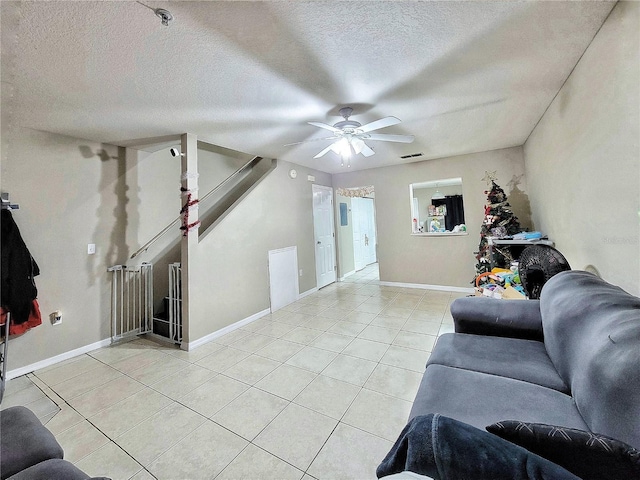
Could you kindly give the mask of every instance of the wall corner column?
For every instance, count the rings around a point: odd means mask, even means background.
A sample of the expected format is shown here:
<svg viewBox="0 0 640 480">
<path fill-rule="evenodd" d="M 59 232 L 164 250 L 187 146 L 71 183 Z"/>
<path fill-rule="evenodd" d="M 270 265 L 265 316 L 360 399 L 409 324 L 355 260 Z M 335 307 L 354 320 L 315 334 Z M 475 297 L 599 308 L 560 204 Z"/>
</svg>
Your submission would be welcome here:
<svg viewBox="0 0 640 480">
<path fill-rule="evenodd" d="M 184 231 L 181 242 L 181 276 L 182 298 L 182 341 L 181 348 L 187 351 L 190 340 L 191 305 L 190 300 L 190 271 L 195 258 L 195 250 L 198 244 L 199 227 L 197 225 Z M 192 202 L 198 199 L 198 168 L 197 145 L 197 135 L 186 133 L 181 136 L 181 185 L 183 190 L 182 205 L 186 205 L 189 200 L 186 192 L 191 193 L 190 200 Z M 198 208 L 187 208 L 188 212 L 187 222 L 183 213 L 183 227 L 186 227 L 185 223 L 192 224 L 198 222 Z"/>
</svg>

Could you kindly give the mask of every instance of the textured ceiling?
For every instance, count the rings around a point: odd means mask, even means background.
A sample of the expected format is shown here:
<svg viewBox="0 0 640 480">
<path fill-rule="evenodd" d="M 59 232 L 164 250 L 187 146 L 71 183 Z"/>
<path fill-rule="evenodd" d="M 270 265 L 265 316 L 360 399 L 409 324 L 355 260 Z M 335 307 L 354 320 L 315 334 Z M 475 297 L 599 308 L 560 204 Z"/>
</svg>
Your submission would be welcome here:
<svg viewBox="0 0 640 480">
<path fill-rule="evenodd" d="M 209 142 L 253 154 L 283 159 L 332 173 L 344 171 L 333 152 L 315 161 L 312 157 L 330 142 L 325 140 L 284 148 L 287 143 L 326 137 L 331 134 L 305 122 L 337 123 L 339 107 L 349 105 L 355 109 L 351 119 L 366 123 L 391 114 L 403 122 L 376 133 L 411 134 L 417 138 L 413 144 L 368 142 L 377 154 L 368 158 L 357 156 L 351 161 L 353 170 L 522 145 L 615 4 L 611 2 L 495 2 L 339 1 L 221 2 L 145 2 L 149 5 L 170 10 L 175 19 L 165 28 L 151 9 L 132 1 L 2 2 L 2 80 L 3 122 L 117 145 L 136 144 L 139 139 L 191 132 Z M 400 156 L 423 151 L 424 156 L 401 161 Z"/>
</svg>

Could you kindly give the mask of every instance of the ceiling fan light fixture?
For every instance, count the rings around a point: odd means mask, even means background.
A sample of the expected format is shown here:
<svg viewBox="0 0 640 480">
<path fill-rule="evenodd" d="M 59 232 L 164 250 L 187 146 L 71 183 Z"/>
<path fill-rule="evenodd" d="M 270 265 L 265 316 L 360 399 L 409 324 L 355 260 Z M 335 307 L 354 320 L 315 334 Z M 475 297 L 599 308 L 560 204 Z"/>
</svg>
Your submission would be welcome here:
<svg viewBox="0 0 640 480">
<path fill-rule="evenodd" d="M 348 119 L 354 110 L 350 107 L 345 107 L 339 110 L 344 120 L 333 125 L 312 121 L 306 123 L 332 132 L 333 136 L 328 138 L 307 140 L 286 145 L 293 145 L 320 140 L 326 140 L 335 139 L 335 141 L 317 154 L 313 158 L 320 158 L 330 151 L 340 156 L 343 164 L 345 159 L 349 159 L 353 154 L 357 155 L 361 154 L 365 157 L 370 157 L 376 153 L 364 140 L 410 143 L 415 139 L 413 135 L 382 134 L 370 132 L 395 125 L 401 122 L 398 118 L 389 116 L 364 124 Z M 350 167 L 350 161 L 347 166 Z"/>
<path fill-rule="evenodd" d="M 339 155 L 344 159 L 345 158 L 350 158 L 352 154 L 351 147 L 351 143 L 348 138 L 343 138 L 339 141 L 337 146 L 339 151 Z"/>
</svg>

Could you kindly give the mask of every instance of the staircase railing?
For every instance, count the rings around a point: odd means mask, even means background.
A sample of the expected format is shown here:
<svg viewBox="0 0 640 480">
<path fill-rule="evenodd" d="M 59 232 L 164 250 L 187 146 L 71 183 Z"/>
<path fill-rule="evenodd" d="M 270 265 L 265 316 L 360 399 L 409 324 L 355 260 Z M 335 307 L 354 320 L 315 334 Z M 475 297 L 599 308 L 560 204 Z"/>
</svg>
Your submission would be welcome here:
<svg viewBox="0 0 640 480">
<path fill-rule="evenodd" d="M 244 164 L 214 188 L 208 193 L 199 199 L 200 203 L 203 203 L 208 198 L 222 188 L 233 179 L 249 168 L 258 161 L 262 160 L 262 157 L 256 156 Z M 179 216 L 169 224 L 139 249 L 130 256 L 131 260 L 147 250 L 169 230 L 180 222 L 182 217 Z"/>
</svg>

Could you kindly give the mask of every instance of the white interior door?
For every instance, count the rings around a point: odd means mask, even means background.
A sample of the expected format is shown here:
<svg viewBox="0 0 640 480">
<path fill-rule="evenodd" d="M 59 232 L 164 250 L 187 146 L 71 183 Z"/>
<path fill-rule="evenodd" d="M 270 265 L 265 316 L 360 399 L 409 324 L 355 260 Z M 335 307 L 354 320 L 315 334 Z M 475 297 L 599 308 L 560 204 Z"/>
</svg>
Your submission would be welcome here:
<svg viewBox="0 0 640 480">
<path fill-rule="evenodd" d="M 333 208 L 333 188 L 317 185 L 312 185 L 315 247 L 317 288 L 321 288 L 336 281 L 336 259 Z"/>
<path fill-rule="evenodd" d="M 268 251 L 269 265 L 270 296 L 271 310 L 273 312 L 296 301 L 299 293 L 298 276 L 297 247 L 294 246 L 281 249 Z"/>
<path fill-rule="evenodd" d="M 366 266 L 367 265 L 377 262 L 376 249 L 376 239 L 375 216 L 375 212 L 374 199 L 370 198 L 363 198 L 364 204 L 366 226 L 366 230 L 364 234 L 364 252 Z"/>
<path fill-rule="evenodd" d="M 370 198 L 364 198 L 354 197 L 352 201 L 353 243 L 354 241 L 354 265 L 356 271 L 361 270 L 368 265 L 377 261 L 376 250 L 376 241 L 375 218 L 374 200 Z"/>
</svg>

